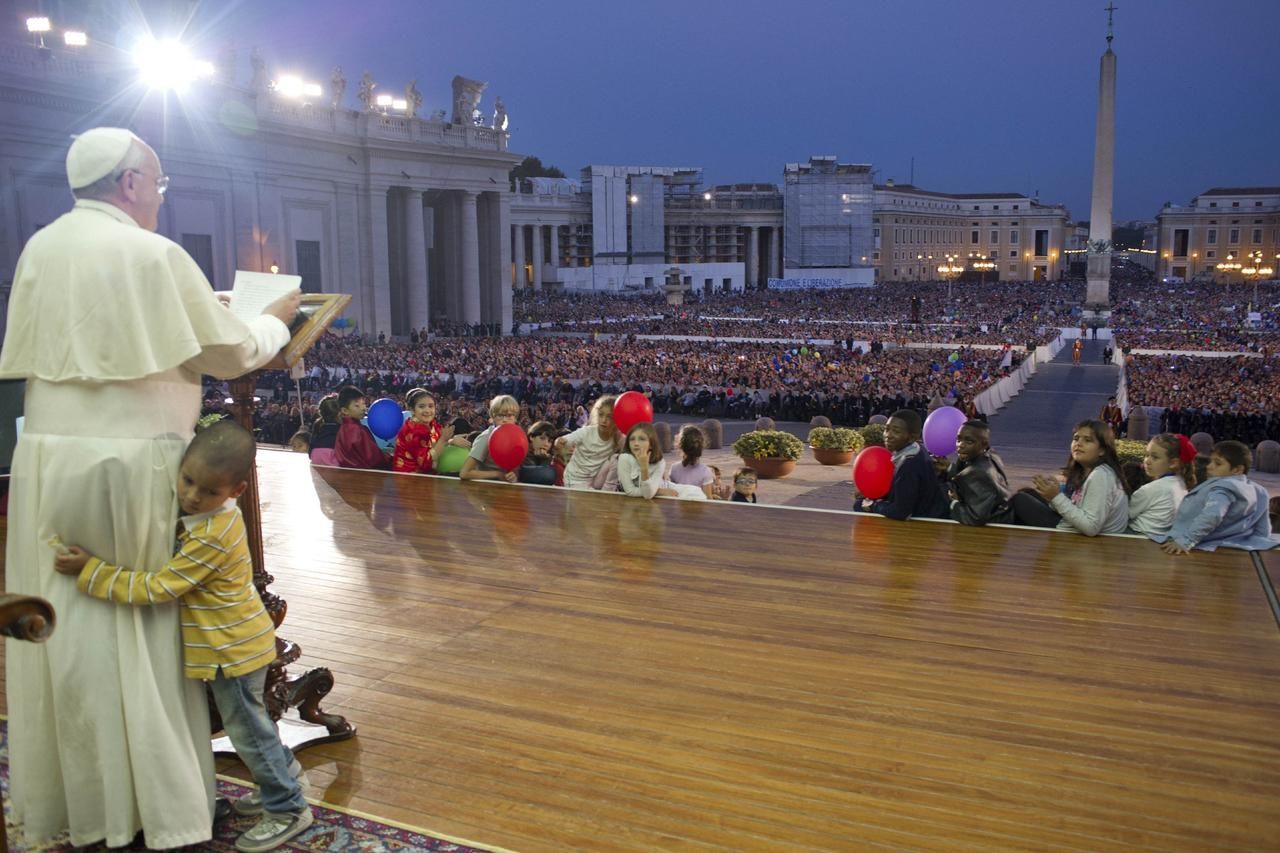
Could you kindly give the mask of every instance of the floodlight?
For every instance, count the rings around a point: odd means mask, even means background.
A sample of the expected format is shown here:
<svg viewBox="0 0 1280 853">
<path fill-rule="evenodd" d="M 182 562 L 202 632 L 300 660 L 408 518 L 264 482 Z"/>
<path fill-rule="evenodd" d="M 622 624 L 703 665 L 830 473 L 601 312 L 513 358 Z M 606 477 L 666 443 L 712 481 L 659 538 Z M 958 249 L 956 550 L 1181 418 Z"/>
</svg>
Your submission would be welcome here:
<svg viewBox="0 0 1280 853">
<path fill-rule="evenodd" d="M 48 32 L 52 29 L 49 17 L 32 17 L 26 19 L 27 30 L 31 33 L 41 33 Z"/>
<path fill-rule="evenodd" d="M 394 99 L 391 105 L 394 110 L 407 111 L 407 100 L 403 99 Z"/>
<path fill-rule="evenodd" d="M 710 201 L 712 198 L 712 194 L 709 192 L 704 192 L 703 197 L 704 201 Z"/>
<path fill-rule="evenodd" d="M 376 95 L 375 104 L 380 107 L 390 107 L 393 102 L 393 97 L 388 94 L 384 94 L 380 95 Z"/>
<path fill-rule="evenodd" d="M 66 46 L 78 47 L 87 45 L 87 36 L 85 32 L 69 30 L 64 32 L 64 42 Z"/>
<path fill-rule="evenodd" d="M 194 79 L 210 75 L 215 71 L 212 63 L 193 59 L 188 48 L 174 39 L 158 40 L 148 37 L 139 43 L 133 52 L 135 63 L 139 69 L 140 80 L 150 88 L 180 92 L 185 90 Z"/>
<path fill-rule="evenodd" d="M 638 203 L 639 199 L 638 195 L 633 194 L 629 196 L 629 202 L 634 205 Z"/>
<path fill-rule="evenodd" d="M 287 97 L 297 97 L 302 94 L 303 84 L 302 80 L 298 77 L 294 75 L 282 75 L 275 83 L 275 91 L 281 95 Z"/>
</svg>

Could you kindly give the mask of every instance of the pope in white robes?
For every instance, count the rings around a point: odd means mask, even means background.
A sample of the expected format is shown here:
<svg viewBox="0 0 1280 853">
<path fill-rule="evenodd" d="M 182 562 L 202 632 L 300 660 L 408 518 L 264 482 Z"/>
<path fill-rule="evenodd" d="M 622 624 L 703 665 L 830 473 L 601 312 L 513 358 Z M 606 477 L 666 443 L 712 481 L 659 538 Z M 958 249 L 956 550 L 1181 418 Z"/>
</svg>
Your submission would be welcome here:
<svg viewBox="0 0 1280 853">
<path fill-rule="evenodd" d="M 43 646 L 9 641 L 6 652 L 12 810 L 28 844 L 68 831 L 73 844 L 127 845 L 141 828 L 148 847 L 167 848 L 209 840 L 213 813 L 213 768 L 207 708 L 202 683 L 184 678 L 178 605 L 130 608 L 78 594 L 74 580 L 53 571 L 54 537 L 79 544 L 113 563 L 158 570 L 172 554 L 176 516 L 175 473 L 201 408 L 201 374 L 230 378 L 265 364 L 289 339 L 287 325 L 297 307 L 297 293 L 277 301 L 252 323 L 241 322 L 220 303 L 200 269 L 181 247 L 154 233 L 166 183 L 156 154 L 128 130 L 100 127 L 76 138 L 67 155 L 68 180 L 77 200 L 73 209 L 31 237 L 17 263 L 0 366 L 0 378 L 25 378 L 24 428 L 13 456 L 6 559 L 6 591 L 43 596 L 55 606 L 59 628 Z"/>
</svg>

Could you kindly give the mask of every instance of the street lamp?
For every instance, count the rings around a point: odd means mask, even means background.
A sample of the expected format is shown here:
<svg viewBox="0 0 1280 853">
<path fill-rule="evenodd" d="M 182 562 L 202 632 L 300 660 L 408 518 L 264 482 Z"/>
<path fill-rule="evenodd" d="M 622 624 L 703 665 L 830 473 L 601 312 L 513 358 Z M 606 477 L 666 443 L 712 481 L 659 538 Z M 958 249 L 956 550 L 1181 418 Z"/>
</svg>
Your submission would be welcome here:
<svg viewBox="0 0 1280 853">
<path fill-rule="evenodd" d="M 947 283 L 947 296 L 948 304 L 950 304 L 952 299 L 952 284 L 955 278 L 959 276 L 964 270 L 963 266 L 959 264 L 959 256 L 949 254 L 945 256 L 946 263 L 937 266 L 937 271 Z"/>
<path fill-rule="evenodd" d="M 1228 254 L 1226 260 L 1216 265 L 1216 269 L 1220 272 L 1227 274 L 1229 276 L 1232 271 L 1238 271 L 1242 269 L 1242 265 L 1234 260 L 1234 255 Z"/>
<path fill-rule="evenodd" d="M 1245 278 L 1253 281 L 1254 290 L 1252 303 L 1255 309 L 1258 307 L 1258 285 L 1261 279 L 1272 277 L 1275 268 L 1268 266 L 1264 266 L 1262 252 L 1256 250 L 1250 255 L 1246 264 L 1242 266 L 1240 271 Z"/>
</svg>

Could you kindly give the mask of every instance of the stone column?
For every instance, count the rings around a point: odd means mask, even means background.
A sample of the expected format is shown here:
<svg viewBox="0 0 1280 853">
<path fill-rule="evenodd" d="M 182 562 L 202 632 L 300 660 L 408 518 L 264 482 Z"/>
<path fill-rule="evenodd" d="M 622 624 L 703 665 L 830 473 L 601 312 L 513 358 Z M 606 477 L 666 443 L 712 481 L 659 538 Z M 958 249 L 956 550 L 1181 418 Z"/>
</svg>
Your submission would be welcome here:
<svg viewBox="0 0 1280 853">
<path fill-rule="evenodd" d="M 546 259 L 546 263 L 551 269 L 551 276 L 550 281 L 560 281 L 559 269 L 560 265 L 559 234 L 559 225 L 548 225 L 548 231 L 549 245 L 548 247 L 549 255 Z"/>
<path fill-rule="evenodd" d="M 749 226 L 746 250 L 746 274 L 744 278 L 744 284 L 746 288 L 751 289 L 757 287 L 759 262 L 758 257 L 758 226 Z"/>
<path fill-rule="evenodd" d="M 430 299 L 428 285 L 423 192 L 411 189 L 405 193 L 405 217 L 406 243 L 405 284 L 408 291 L 409 316 L 408 323 L 411 329 L 425 328 L 429 324 L 430 314 Z"/>
<path fill-rule="evenodd" d="M 776 227 L 771 228 L 770 247 L 770 269 L 774 278 L 783 278 L 783 269 L 781 261 L 781 241 L 780 228 Z"/>
<path fill-rule="evenodd" d="M 362 331 L 375 339 L 380 332 L 391 335 L 390 277 L 388 220 L 387 211 L 387 187 L 371 187 L 367 193 L 369 254 L 368 273 L 368 291 L 371 297 L 361 321 L 365 324 Z"/>
<path fill-rule="evenodd" d="M 524 224 L 514 225 L 514 241 L 512 246 L 514 258 L 514 286 L 523 290 L 527 286 L 525 254 Z"/>
<path fill-rule="evenodd" d="M 481 317 L 477 193 L 463 190 L 460 195 L 461 239 L 461 262 L 462 320 L 468 324 L 480 323 Z"/>
<path fill-rule="evenodd" d="M 716 231 L 716 227 L 714 224 L 708 227 L 708 234 L 705 254 L 707 262 L 714 263 L 718 261 Z"/>
<path fill-rule="evenodd" d="M 533 279 L 533 290 L 540 293 L 543 288 L 543 225 L 535 224 L 532 229 L 533 240 L 532 253 Z"/>
<path fill-rule="evenodd" d="M 513 322 L 513 306 L 512 289 L 509 285 L 505 272 L 511 265 L 511 238 L 510 220 L 512 200 L 510 194 L 503 192 L 492 193 L 496 200 L 494 216 L 497 221 L 497 231 L 499 238 L 498 252 L 500 269 L 504 273 L 497 278 L 498 298 L 495 308 L 499 316 L 494 319 L 501 323 L 500 332 L 503 336 L 510 334 Z"/>
</svg>

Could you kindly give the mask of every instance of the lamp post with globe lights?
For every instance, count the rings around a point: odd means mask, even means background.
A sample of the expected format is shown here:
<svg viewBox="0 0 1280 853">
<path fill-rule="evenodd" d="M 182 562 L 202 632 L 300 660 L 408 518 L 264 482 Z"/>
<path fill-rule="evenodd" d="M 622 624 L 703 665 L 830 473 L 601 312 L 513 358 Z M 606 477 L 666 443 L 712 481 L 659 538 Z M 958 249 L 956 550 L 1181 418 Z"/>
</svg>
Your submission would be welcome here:
<svg viewBox="0 0 1280 853">
<path fill-rule="evenodd" d="M 1253 306 L 1256 311 L 1259 304 L 1258 298 L 1259 294 L 1258 289 L 1259 282 L 1264 279 L 1269 279 L 1274 273 L 1274 268 L 1269 265 L 1264 265 L 1262 251 L 1254 251 L 1248 257 L 1246 262 L 1240 266 L 1240 271 L 1245 279 L 1253 281 Z"/>
<path fill-rule="evenodd" d="M 959 263 L 959 257 L 948 253 L 945 257 L 945 262 L 937 267 L 937 271 L 942 278 L 946 281 L 948 286 L 947 293 L 948 306 L 952 299 L 952 285 L 954 281 L 964 270 L 964 266 Z"/>
</svg>

